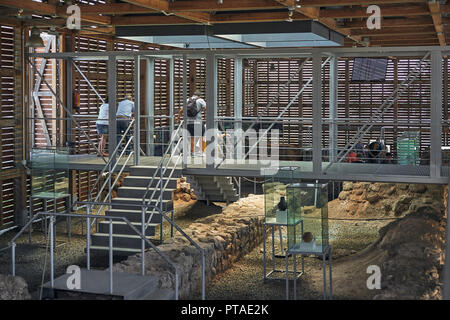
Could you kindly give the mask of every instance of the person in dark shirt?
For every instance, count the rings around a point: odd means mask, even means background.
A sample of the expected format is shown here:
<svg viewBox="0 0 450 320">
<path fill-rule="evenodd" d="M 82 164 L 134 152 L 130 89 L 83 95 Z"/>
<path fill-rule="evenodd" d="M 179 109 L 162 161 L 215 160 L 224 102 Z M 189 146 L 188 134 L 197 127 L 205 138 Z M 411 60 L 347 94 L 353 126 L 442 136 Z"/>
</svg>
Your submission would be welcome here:
<svg viewBox="0 0 450 320">
<path fill-rule="evenodd" d="M 368 157 L 369 163 L 379 163 L 380 161 L 380 157 L 382 153 L 384 150 L 383 144 L 381 142 L 379 138 L 377 138 L 377 139 L 368 145 Z"/>
</svg>

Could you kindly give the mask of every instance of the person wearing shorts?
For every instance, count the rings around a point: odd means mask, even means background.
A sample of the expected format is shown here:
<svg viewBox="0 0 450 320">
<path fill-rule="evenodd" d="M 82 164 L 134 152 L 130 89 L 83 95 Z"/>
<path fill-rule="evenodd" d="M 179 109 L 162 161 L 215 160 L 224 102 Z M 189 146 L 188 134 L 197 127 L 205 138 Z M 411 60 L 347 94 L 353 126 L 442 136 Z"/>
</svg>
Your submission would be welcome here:
<svg viewBox="0 0 450 320">
<path fill-rule="evenodd" d="M 197 114 L 193 117 L 188 117 L 186 123 L 186 128 L 189 133 L 191 142 L 191 156 L 202 156 L 203 152 L 205 148 L 205 144 L 204 137 L 206 129 L 202 119 L 202 114 L 206 109 L 206 104 L 205 100 L 200 97 L 200 93 L 197 89 L 194 94 L 190 99 L 196 99 Z M 181 107 L 177 117 L 177 122 L 181 119 L 183 112 L 183 107 Z"/>
<path fill-rule="evenodd" d="M 107 99 L 105 99 L 105 102 L 100 106 L 98 118 L 96 122 L 97 132 L 100 137 L 99 141 L 99 145 L 98 147 L 100 154 L 97 155 L 100 156 L 108 156 L 108 155 L 105 151 L 108 133 L 109 125 L 109 105 Z"/>
</svg>

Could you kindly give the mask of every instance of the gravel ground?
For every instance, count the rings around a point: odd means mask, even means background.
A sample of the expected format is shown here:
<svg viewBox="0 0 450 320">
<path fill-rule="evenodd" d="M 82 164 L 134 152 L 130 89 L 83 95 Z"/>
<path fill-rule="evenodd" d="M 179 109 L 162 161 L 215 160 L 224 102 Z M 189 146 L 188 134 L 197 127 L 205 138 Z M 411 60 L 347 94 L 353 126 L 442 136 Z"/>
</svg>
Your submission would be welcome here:
<svg viewBox="0 0 450 320">
<path fill-rule="evenodd" d="M 216 276 L 207 288 L 207 299 L 239 300 L 260 299 L 285 299 L 285 281 L 263 281 L 263 258 L 261 245 L 239 261 L 231 268 L 222 274 Z M 329 224 L 330 236 L 330 243 L 334 251 L 333 257 L 335 261 L 333 271 L 339 273 L 339 257 L 349 255 L 364 248 L 375 241 L 378 237 L 379 228 L 391 221 L 360 221 L 330 220 Z M 49 282 L 49 258 L 44 235 L 40 230 L 34 230 L 33 235 L 33 244 L 28 243 L 28 232 L 20 237 L 16 249 L 16 274 L 24 277 L 34 298 L 40 297 L 37 291 L 42 282 Z M 74 220 L 72 227 L 72 238 L 69 245 L 65 231 L 65 221 L 58 222 L 56 231 L 57 241 L 57 247 L 55 251 L 55 278 L 66 272 L 67 266 L 75 264 L 82 267 L 86 266 L 86 256 L 84 252 L 86 237 L 81 234 L 81 220 Z M 321 260 L 313 257 L 305 257 L 305 273 L 298 281 L 298 299 L 322 299 L 322 281 Z M 200 218 L 213 214 L 220 213 L 225 204 L 217 203 L 209 207 L 202 203 L 193 201 L 189 203 L 178 202 L 176 205 L 175 220 L 180 227 L 184 229 Z M 11 257 L 10 250 L 0 251 L 0 274 L 7 274 L 11 272 Z M 108 256 L 91 254 L 91 266 L 100 270 L 108 267 Z M 5 247 L 18 230 L 13 230 L 0 236 L 0 248 Z M 284 259 L 275 259 L 279 269 L 284 269 Z M 170 236 L 170 228 L 167 222 L 164 228 L 164 237 Z M 354 299 L 359 297 L 341 295 L 334 298 Z M 43 279 L 43 270 L 45 265 L 46 272 Z M 113 263 L 120 262 L 116 258 Z M 268 266 L 272 263 L 269 259 Z M 280 250 L 277 245 L 276 250 Z M 195 299 L 200 297 L 191 297 Z"/>
<path fill-rule="evenodd" d="M 251 300 L 255 299 L 268 300 L 285 300 L 285 280 L 263 280 L 264 271 L 263 266 L 263 248 L 262 244 L 236 263 L 229 269 L 215 278 L 207 287 L 207 299 L 216 300 Z M 329 220 L 330 244 L 333 249 L 333 275 L 338 277 L 338 273 L 347 273 L 349 269 L 340 267 L 341 261 L 374 242 L 378 237 L 378 230 L 390 221 L 361 221 Z M 305 273 L 297 280 L 297 299 L 303 300 L 314 299 L 322 299 L 323 295 L 322 266 L 322 261 L 315 256 L 305 257 Z M 350 290 L 342 294 L 341 289 L 339 294 L 334 294 L 333 299 L 370 299 L 372 296 L 364 296 L 354 295 L 354 291 Z M 285 265 L 284 258 L 275 258 L 276 268 L 284 271 Z M 268 248 L 269 252 L 267 267 L 267 272 L 272 269 L 271 248 Z M 300 271 L 301 261 L 298 256 L 297 267 Z M 277 253 L 281 252 L 278 244 L 275 248 Z M 268 246 L 272 241 L 270 235 L 267 240 Z M 290 283 L 290 291 L 292 296 L 292 283 Z M 278 238 L 276 233 L 276 243 L 278 243 Z"/>
</svg>

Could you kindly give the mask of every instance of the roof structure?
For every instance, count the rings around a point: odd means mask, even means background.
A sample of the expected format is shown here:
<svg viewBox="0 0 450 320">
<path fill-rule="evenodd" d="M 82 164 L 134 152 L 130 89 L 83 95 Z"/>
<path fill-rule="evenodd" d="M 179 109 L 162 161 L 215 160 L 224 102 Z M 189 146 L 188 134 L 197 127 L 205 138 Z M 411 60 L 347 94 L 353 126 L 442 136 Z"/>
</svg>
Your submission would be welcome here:
<svg viewBox="0 0 450 320">
<path fill-rule="evenodd" d="M 83 29 L 81 33 L 105 33 L 109 35 L 116 35 L 117 30 L 123 27 L 138 26 L 195 25 L 211 26 L 238 23 L 314 21 L 345 37 L 345 46 L 402 46 L 447 45 L 450 39 L 450 4 L 445 0 L 295 0 L 126 0 L 122 1 L 106 0 L 65 0 L 0 0 L 0 12 L 4 20 L 28 25 L 36 25 L 60 28 L 65 28 L 68 4 L 76 3 L 80 6 Z M 376 12 L 368 8 L 374 5 L 378 6 L 380 15 L 380 29 L 369 29 L 367 22 Z"/>
</svg>

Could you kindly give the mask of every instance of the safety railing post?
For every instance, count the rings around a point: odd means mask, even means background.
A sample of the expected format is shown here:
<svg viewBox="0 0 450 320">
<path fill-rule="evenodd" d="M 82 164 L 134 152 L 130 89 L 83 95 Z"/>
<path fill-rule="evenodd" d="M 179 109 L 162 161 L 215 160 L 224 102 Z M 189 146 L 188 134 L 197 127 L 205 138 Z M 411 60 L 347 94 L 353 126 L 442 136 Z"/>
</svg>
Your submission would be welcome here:
<svg viewBox="0 0 450 320">
<path fill-rule="evenodd" d="M 90 219 L 89 215 L 91 214 L 91 204 L 87 204 L 87 213 L 88 217 L 86 219 L 86 244 L 87 262 L 87 270 L 90 270 Z"/>
<path fill-rule="evenodd" d="M 144 277 L 145 273 L 145 239 L 141 239 L 141 273 Z M 141 232 L 144 236 L 145 238 L 145 206 L 143 205 L 141 209 Z"/>
<path fill-rule="evenodd" d="M 49 227 L 50 237 L 50 278 L 51 288 L 55 287 L 54 286 L 54 221 L 55 217 L 54 216 L 50 216 L 50 223 Z"/>
<path fill-rule="evenodd" d="M 109 291 L 111 295 L 113 292 L 113 235 L 112 237 L 113 231 L 113 221 L 114 220 L 110 219 L 109 224 L 109 280 L 110 289 Z"/>
<path fill-rule="evenodd" d="M 11 244 L 11 248 L 12 264 L 12 275 L 14 276 L 16 275 L 15 268 L 15 250 L 16 244 L 17 243 L 13 242 Z"/>
</svg>

